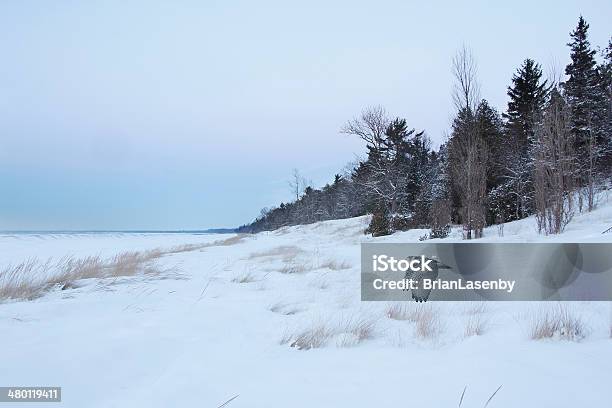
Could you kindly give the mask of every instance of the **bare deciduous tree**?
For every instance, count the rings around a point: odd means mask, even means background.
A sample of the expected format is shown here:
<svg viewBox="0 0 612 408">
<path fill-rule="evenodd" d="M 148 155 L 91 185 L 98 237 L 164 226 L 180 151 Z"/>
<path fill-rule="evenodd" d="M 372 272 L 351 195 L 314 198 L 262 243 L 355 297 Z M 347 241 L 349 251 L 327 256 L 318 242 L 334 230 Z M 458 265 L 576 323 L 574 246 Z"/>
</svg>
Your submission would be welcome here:
<svg viewBox="0 0 612 408">
<path fill-rule="evenodd" d="M 474 57 L 467 48 L 463 47 L 454 57 L 452 67 L 455 83 L 453 91 L 453 99 L 458 111 L 454 126 L 453 135 L 450 142 L 451 168 L 452 178 L 461 203 L 461 219 L 464 229 L 464 237 L 468 239 L 481 237 L 485 224 L 486 207 L 485 209 L 488 149 L 479 126 L 477 115 L 477 107 L 479 92 L 479 86 L 476 76 L 476 65 Z"/>
<path fill-rule="evenodd" d="M 343 133 L 356 136 L 365 141 L 369 151 L 369 158 L 366 165 L 368 173 L 367 177 L 355 181 L 382 202 L 392 202 L 399 186 L 395 182 L 397 175 L 392 172 L 392 158 L 381 155 L 383 151 L 387 152 L 384 145 L 385 141 L 385 134 L 391 122 L 390 121 L 384 108 L 380 106 L 375 106 L 364 109 L 359 117 L 351 120 L 346 123 L 340 131 Z"/>
<path fill-rule="evenodd" d="M 292 172 L 292 177 L 288 183 L 292 195 L 295 195 L 296 202 L 304 192 L 309 183 L 306 180 L 297 169 L 294 168 Z"/>
<path fill-rule="evenodd" d="M 548 235 L 561 233 L 573 215 L 573 197 L 575 188 L 576 172 L 574 146 L 575 142 L 570 129 L 570 112 L 560 93 L 556 89 L 552 94 L 551 99 L 544 112 L 541 123 L 536 132 L 536 142 L 533 153 L 534 161 L 534 172 L 536 215 L 539 232 L 543 232 Z"/>
<path fill-rule="evenodd" d="M 477 67 L 475 59 L 470 49 L 464 45 L 454 56 L 452 62 L 452 71 L 455 82 L 453 88 L 452 97 L 457 111 L 464 109 L 470 109 L 474 112 L 480 99 L 480 86 L 477 80 Z"/>
<path fill-rule="evenodd" d="M 350 135 L 358 136 L 368 144 L 376 148 L 380 147 L 384 139 L 384 135 L 390 122 L 385 109 L 381 106 L 373 106 L 363 110 L 360 116 L 349 121 L 342 127 L 341 132 Z"/>
<path fill-rule="evenodd" d="M 587 211 L 592 211 L 595 206 L 595 189 L 597 173 L 596 172 L 597 162 L 602 150 L 598 143 L 597 138 L 594 131 L 592 130 L 593 114 L 589 111 L 588 120 L 588 134 L 584 149 L 587 156 L 583 162 L 583 181 L 584 187 L 581 191 L 580 206 L 582 211 L 582 195 L 585 196 L 587 204 Z"/>
</svg>

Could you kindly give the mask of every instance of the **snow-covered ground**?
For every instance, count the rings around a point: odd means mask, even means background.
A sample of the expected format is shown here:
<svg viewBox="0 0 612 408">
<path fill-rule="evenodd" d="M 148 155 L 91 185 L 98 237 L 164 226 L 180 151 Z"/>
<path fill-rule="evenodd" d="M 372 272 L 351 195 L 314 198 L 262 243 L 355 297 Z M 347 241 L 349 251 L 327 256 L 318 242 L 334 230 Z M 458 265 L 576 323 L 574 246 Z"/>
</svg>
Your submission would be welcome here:
<svg viewBox="0 0 612 408">
<path fill-rule="evenodd" d="M 118 233 L 70 233 L 56 234 L 34 233 L 21 234 L 9 233 L 0 233 L 0 267 L 8 263 L 17 263 L 29 258 L 37 258 L 41 260 L 45 260 L 51 257 L 66 256 L 82 257 L 99 255 L 105 257 L 113 256 L 120 252 L 135 251 L 142 251 L 147 249 L 172 247 L 187 244 L 196 244 L 212 242 L 218 239 L 224 235 L 212 234 L 155 233 Z"/>
<path fill-rule="evenodd" d="M 178 267 L 183 279 L 136 276 L 115 279 L 82 281 L 77 289 L 54 290 L 33 301 L 10 301 L 0 304 L 0 386 L 62 386 L 63 407 L 218 407 L 236 395 L 227 407 L 290 407 L 457 406 L 466 386 L 462 407 L 482 407 L 501 384 L 488 407 L 608 407 L 612 398 L 608 389 L 612 376 L 611 304 L 578 302 L 563 305 L 566 311 L 582 322 L 581 341 L 529 339 L 533 323 L 546 310 L 561 307 L 553 303 L 430 303 L 425 306 L 360 301 L 359 243 L 364 242 L 412 242 L 427 232 L 415 230 L 375 239 L 363 235 L 367 217 L 286 228 L 248 236 L 229 245 L 215 245 L 191 251 L 166 255 L 156 261 L 161 267 Z M 228 236 L 176 234 L 106 234 L 98 235 L 0 235 L 0 268 L 27 258 L 98 255 L 110 256 L 123 251 L 173 247 L 182 244 L 210 243 Z M 577 216 L 561 236 L 542 237 L 537 234 L 533 218 L 506 224 L 501 238 L 496 227 L 487 229 L 484 240 L 507 241 L 553 240 L 612 242 L 612 234 L 600 234 L 612 224 L 612 203 L 604 201 L 595 212 Z M 458 230 L 449 239 L 459 239 Z M 27 402 L 13 405 L 26 408 Z"/>
</svg>

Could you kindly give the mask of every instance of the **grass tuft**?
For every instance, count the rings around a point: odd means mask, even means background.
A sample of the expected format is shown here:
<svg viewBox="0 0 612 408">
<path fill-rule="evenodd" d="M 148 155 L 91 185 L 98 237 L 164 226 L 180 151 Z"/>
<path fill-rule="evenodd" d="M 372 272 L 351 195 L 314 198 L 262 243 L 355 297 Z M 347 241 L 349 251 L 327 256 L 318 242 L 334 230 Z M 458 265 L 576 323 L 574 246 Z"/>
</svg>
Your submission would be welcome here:
<svg viewBox="0 0 612 408">
<path fill-rule="evenodd" d="M 370 319 L 364 318 L 351 318 L 344 322 L 342 331 L 350 334 L 354 336 L 358 343 L 362 343 L 360 342 L 371 339 L 374 337 L 375 325 L 376 327 L 375 321 Z"/>
<path fill-rule="evenodd" d="M 470 316 L 466 324 L 464 331 L 464 337 L 478 336 L 482 336 L 486 330 L 488 325 L 488 321 L 483 318 L 482 314 L 475 314 Z"/>
<path fill-rule="evenodd" d="M 255 277 L 252 273 L 248 272 L 244 272 L 246 273 L 239 274 L 232 278 L 231 282 L 236 283 L 242 284 L 247 283 L 255 282 Z"/>
<path fill-rule="evenodd" d="M 470 304 L 466 307 L 465 312 L 465 314 L 470 315 L 475 315 L 482 314 L 486 313 L 487 309 L 487 306 L 485 302 L 470 302 Z"/>
<path fill-rule="evenodd" d="M 394 303 L 387 308 L 386 312 L 386 316 L 391 319 L 396 320 L 410 320 L 411 313 L 408 308 L 404 304 L 400 303 Z"/>
<path fill-rule="evenodd" d="M 312 268 L 306 265 L 301 264 L 287 263 L 289 264 L 285 264 L 276 271 L 285 274 L 297 274 L 306 272 L 312 270 Z"/>
<path fill-rule="evenodd" d="M 344 270 L 349 269 L 352 267 L 348 262 L 344 261 L 339 261 L 341 262 L 331 259 L 324 262 L 319 265 L 319 268 L 325 268 L 336 271 L 339 270 Z"/>
<path fill-rule="evenodd" d="M 434 339 L 438 337 L 442 331 L 442 324 L 437 309 L 431 308 L 421 308 L 416 314 L 416 337 L 420 339 Z"/>
<path fill-rule="evenodd" d="M 550 339 L 555 339 L 571 341 L 580 341 L 586 337 L 588 331 L 586 325 L 580 317 L 573 314 L 564 306 L 560 304 L 551 310 L 541 311 L 532 318 L 530 336 L 532 340 Z"/>
<path fill-rule="evenodd" d="M 332 336 L 333 332 L 323 325 L 319 325 L 300 332 L 295 336 L 289 338 L 287 342 L 288 342 L 290 346 L 299 350 L 309 350 L 315 348 L 319 348 L 325 345 Z"/>
<path fill-rule="evenodd" d="M 325 324 L 319 323 L 315 324 L 311 327 L 292 333 L 285 332 L 281 340 L 280 344 L 286 344 L 299 350 L 308 350 L 325 346 L 331 338 L 335 338 L 337 347 L 350 347 L 355 346 L 364 341 L 374 338 L 375 330 L 375 321 L 371 319 L 360 317 L 351 317 L 336 324 L 326 323 Z"/>
<path fill-rule="evenodd" d="M 305 251 L 296 246 L 290 245 L 283 245 L 268 250 L 257 252 L 251 253 L 248 258 L 252 260 L 259 258 L 275 258 L 279 257 L 284 262 L 288 262 L 292 261 L 299 255 Z"/>
</svg>

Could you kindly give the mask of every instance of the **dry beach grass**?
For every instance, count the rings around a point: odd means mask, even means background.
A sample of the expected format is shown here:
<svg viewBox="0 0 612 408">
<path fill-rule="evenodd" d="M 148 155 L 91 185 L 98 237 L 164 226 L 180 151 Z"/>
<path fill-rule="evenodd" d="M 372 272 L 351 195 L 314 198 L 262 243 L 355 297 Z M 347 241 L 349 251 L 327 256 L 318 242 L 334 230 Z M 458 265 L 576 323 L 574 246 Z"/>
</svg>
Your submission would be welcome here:
<svg viewBox="0 0 612 408">
<path fill-rule="evenodd" d="M 352 347 L 357 345 L 364 341 L 374 338 L 376 329 L 376 321 L 372 318 L 361 316 L 349 316 L 351 317 L 341 319 L 335 322 L 330 321 L 313 323 L 308 327 L 293 331 L 286 330 L 280 339 L 280 344 L 289 344 L 289 346 L 300 350 L 309 350 L 326 346 L 330 340 L 335 339 L 337 347 Z"/>
<path fill-rule="evenodd" d="M 534 314 L 531 321 L 530 334 L 530 338 L 534 340 L 549 339 L 557 339 L 571 341 L 579 341 L 585 338 L 588 333 L 588 329 L 585 323 L 581 317 L 575 314 L 562 304 L 559 304 L 554 307 L 540 310 Z"/>
<path fill-rule="evenodd" d="M 41 296 L 47 291 L 53 288 L 69 289 L 76 286 L 75 282 L 83 279 L 98 278 L 112 278 L 124 276 L 131 276 L 141 273 L 148 276 L 160 276 L 171 270 L 161 269 L 155 264 L 155 260 L 168 255 L 204 249 L 208 247 L 233 245 L 241 242 L 246 236 L 238 235 L 229 238 L 208 243 L 200 244 L 189 244 L 163 249 L 155 249 L 143 251 L 133 251 L 121 253 L 110 258 L 103 258 L 99 255 L 80 258 L 69 256 L 63 257 L 56 260 L 50 259 L 43 261 L 33 258 L 14 264 L 9 264 L 0 270 L 0 301 L 15 299 L 30 300 Z"/>
</svg>

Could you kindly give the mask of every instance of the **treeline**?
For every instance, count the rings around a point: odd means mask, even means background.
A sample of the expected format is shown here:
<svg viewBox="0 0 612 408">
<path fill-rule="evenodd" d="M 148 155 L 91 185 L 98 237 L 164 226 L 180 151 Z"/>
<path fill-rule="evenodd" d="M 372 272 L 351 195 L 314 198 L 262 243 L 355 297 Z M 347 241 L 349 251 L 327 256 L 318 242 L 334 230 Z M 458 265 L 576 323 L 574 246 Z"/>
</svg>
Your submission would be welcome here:
<svg viewBox="0 0 612 408">
<path fill-rule="evenodd" d="M 244 232 L 271 230 L 284 226 L 373 214 L 368 232 L 376 236 L 412 228 L 431 228 L 430 237 L 445 237 L 453 224 L 462 224 L 465 239 L 482 237 L 484 226 L 520 219 L 535 214 L 540 233 L 560 233 L 575 213 L 594 209 L 597 188 L 605 186 L 612 174 L 612 39 L 600 53 L 600 61 L 596 60 L 597 51 L 589 44 L 587 23 L 581 16 L 577 26 L 570 34 L 570 62 L 565 68 L 565 82 L 559 72 L 544 79 L 540 64 L 527 58 L 516 71 L 507 92 L 509 99 L 506 111 L 501 114 L 480 97 L 475 60 L 467 48 L 460 50 L 453 59 L 452 67 L 455 83 L 452 95 L 456 110 L 448 140 L 434 151 L 426 134 L 409 127 L 406 119 L 389 117 L 382 107 L 368 108 L 342 128 L 342 132 L 363 139 L 367 148 L 367 157 L 320 189 L 311 188 L 296 172 L 291 184 L 296 200 L 265 211 L 252 223 L 238 228 Z"/>
</svg>

